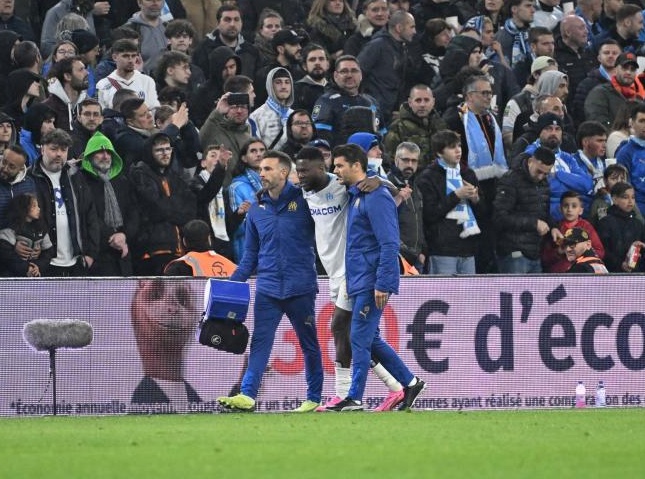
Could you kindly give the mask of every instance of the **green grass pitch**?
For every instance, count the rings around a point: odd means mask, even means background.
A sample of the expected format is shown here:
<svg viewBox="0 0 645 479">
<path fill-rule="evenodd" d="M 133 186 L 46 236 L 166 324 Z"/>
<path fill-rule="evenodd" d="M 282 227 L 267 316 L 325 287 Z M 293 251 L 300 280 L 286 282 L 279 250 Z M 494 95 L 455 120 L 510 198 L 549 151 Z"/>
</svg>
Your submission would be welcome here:
<svg viewBox="0 0 645 479">
<path fill-rule="evenodd" d="M 582 410 L 498 411 L 457 412 L 416 411 L 411 413 L 368 413 L 254 414 L 250 413 L 102 417 L 46 417 L 0 419 L 0 478 L 92 479 L 111 478 L 193 479 L 298 478 L 577 478 L 629 479 L 645 477 L 645 411 L 641 409 L 588 409 Z"/>
</svg>

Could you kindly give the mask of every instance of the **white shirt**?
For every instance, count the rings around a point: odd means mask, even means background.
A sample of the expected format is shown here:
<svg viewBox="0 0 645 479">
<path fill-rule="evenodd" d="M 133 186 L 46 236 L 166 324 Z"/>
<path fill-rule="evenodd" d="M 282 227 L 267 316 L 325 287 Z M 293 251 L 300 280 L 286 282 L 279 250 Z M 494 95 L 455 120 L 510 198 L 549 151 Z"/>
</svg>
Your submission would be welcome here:
<svg viewBox="0 0 645 479">
<path fill-rule="evenodd" d="M 65 267 L 69 267 L 74 265 L 76 261 L 73 251 L 72 239 L 71 239 L 69 219 L 62 193 L 60 182 L 62 172 L 53 173 L 43 169 L 43 171 L 51 181 L 54 197 L 54 203 L 56 223 L 56 241 L 57 253 L 55 257 L 51 260 L 50 264 L 54 266 Z"/>
<path fill-rule="evenodd" d="M 312 217 L 315 223 L 315 235 L 318 254 L 322 263 L 330 278 L 337 278 L 345 275 L 345 256 L 347 219 L 349 195 L 344 185 L 338 182 L 336 175 L 327 173 L 330 180 L 329 184 L 320 191 L 303 191 L 303 195 L 308 203 Z"/>
<path fill-rule="evenodd" d="M 113 97 L 117 90 L 110 80 L 117 83 L 123 89 L 133 90 L 140 98 L 144 99 L 147 106 L 151 109 L 156 108 L 160 106 L 157 95 L 156 86 L 154 80 L 150 77 L 136 70 L 131 78 L 127 80 L 119 76 L 115 70 L 107 77 L 97 82 L 98 100 L 103 109 L 112 108 L 113 104 Z"/>
</svg>

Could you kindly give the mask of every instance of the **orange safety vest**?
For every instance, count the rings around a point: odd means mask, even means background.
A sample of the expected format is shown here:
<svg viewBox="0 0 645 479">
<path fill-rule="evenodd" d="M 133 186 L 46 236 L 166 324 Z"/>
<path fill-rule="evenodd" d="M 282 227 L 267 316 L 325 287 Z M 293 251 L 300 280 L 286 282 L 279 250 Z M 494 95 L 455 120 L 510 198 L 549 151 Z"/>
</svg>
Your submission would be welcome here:
<svg viewBox="0 0 645 479">
<path fill-rule="evenodd" d="M 192 276 L 199 277 L 230 277 L 236 269 L 237 265 L 225 257 L 211 250 L 203 252 L 190 252 L 181 257 L 170 262 L 166 267 L 175 262 L 183 262 L 192 268 Z"/>
<path fill-rule="evenodd" d="M 588 263 L 593 269 L 595 274 L 607 274 L 609 273 L 606 267 L 600 258 L 596 257 L 590 257 L 580 257 L 576 259 L 575 264 Z"/>
</svg>

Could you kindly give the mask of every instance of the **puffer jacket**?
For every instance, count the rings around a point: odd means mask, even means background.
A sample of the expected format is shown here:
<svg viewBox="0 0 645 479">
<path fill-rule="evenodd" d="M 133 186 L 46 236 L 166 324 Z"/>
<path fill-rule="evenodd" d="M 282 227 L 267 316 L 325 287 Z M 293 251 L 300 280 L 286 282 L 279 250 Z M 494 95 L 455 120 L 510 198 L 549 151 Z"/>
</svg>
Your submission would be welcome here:
<svg viewBox="0 0 645 479">
<path fill-rule="evenodd" d="M 540 252 L 543 239 L 537 232 L 537 221 L 541 220 L 553 226 L 552 222 L 549 216 L 549 186 L 546 180 L 535 182 L 528 172 L 528 153 L 516 168 L 511 169 L 498 180 L 496 196 L 493 203 L 493 221 L 498 230 L 497 247 L 497 252 L 500 257 L 507 256 L 516 251 L 520 251 L 526 258 L 536 260 L 540 258 Z"/>
<path fill-rule="evenodd" d="M 275 201 L 266 192 L 261 196 L 260 201 L 252 206 L 246 216 L 245 248 L 244 255 L 235 272 L 230 279 L 234 281 L 245 281 L 257 270 L 256 290 L 272 298 L 283 299 L 317 292 L 314 246 L 314 224 L 307 203 L 302 194 L 302 190 L 287 182 L 279 196 Z"/>
</svg>

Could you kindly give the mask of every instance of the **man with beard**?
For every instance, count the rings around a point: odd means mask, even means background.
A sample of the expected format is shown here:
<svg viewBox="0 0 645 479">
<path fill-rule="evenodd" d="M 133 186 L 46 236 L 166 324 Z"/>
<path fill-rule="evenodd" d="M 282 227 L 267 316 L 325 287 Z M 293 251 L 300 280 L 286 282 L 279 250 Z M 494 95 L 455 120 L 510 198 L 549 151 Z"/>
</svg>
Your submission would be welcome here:
<svg viewBox="0 0 645 479">
<path fill-rule="evenodd" d="M 424 235 L 422 207 L 423 203 L 421 191 L 416 186 L 415 182 L 420 160 L 420 147 L 413 142 L 401 142 L 395 150 L 394 164 L 391 168 L 387 178 L 400 189 L 399 194 L 396 198 L 400 238 L 400 253 L 407 262 L 419 271 L 424 271 L 426 243 Z"/>
<path fill-rule="evenodd" d="M 551 204 L 550 215 L 554 220 L 558 221 L 563 218 L 560 206 L 561 195 L 566 191 L 573 190 L 584 196 L 591 196 L 593 192 L 593 182 L 591 177 L 572 155 L 561 149 L 563 130 L 563 119 L 553 113 L 545 113 L 538 118 L 537 127 L 539 138 L 525 149 L 525 154 L 532 155 L 539 147 L 545 147 L 553 151 L 556 159 L 551 173 L 548 177 Z"/>
<path fill-rule="evenodd" d="M 293 109 L 304 109 L 311 112 L 317 99 L 323 94 L 328 82 L 327 75 L 330 67 L 328 55 L 325 49 L 319 45 L 314 43 L 310 43 L 304 47 L 301 54 L 302 60 L 302 67 L 307 74 L 294 84 L 294 96 L 295 94 Z"/>
<path fill-rule="evenodd" d="M 602 260 L 593 249 L 590 237 L 588 233 L 585 229 L 576 227 L 568 229 L 564 234 L 563 245 L 564 243 L 566 258 L 571 264 L 570 268 L 566 271 L 569 273 L 581 273 L 608 274 L 608 271 Z"/>
<path fill-rule="evenodd" d="M 645 88 L 637 76 L 639 68 L 636 55 L 630 52 L 619 54 L 616 63 L 615 72 L 610 81 L 597 86 L 590 92 L 584 104 L 585 118 L 589 120 L 598 121 L 606 127 L 610 127 L 619 112 L 629 100 L 645 100 Z"/>
<path fill-rule="evenodd" d="M 10 145 L 0 156 L 0 229 L 7 228 L 7 207 L 12 198 L 24 193 L 35 193 L 35 184 L 32 177 L 27 175 L 27 154 L 20 146 L 14 145 Z"/>
<path fill-rule="evenodd" d="M 97 85 L 98 95 L 98 99 L 103 109 L 113 108 L 113 98 L 116 91 L 123 89 L 128 89 L 134 91 L 138 97 L 144 99 L 148 108 L 156 108 L 159 104 L 155 83 L 152 78 L 140 72 L 136 68 L 137 60 L 139 55 L 137 45 L 134 41 L 127 39 L 121 39 L 114 42 L 111 49 L 112 58 L 117 68 L 105 78 L 99 81 Z"/>
<path fill-rule="evenodd" d="M 289 116 L 286 124 L 287 134 L 287 142 L 282 146 L 281 151 L 288 154 L 290 157 L 295 158 L 297 153 L 315 137 L 315 131 L 312 119 L 308 111 L 303 109 L 293 111 Z"/>
<path fill-rule="evenodd" d="M 245 40 L 241 34 L 242 28 L 242 20 L 239 7 L 232 5 L 224 5 L 217 11 L 218 28 L 205 36 L 207 37 L 198 44 L 193 54 L 193 62 L 204 71 L 209 71 L 209 63 L 208 56 L 211 51 L 220 46 L 227 46 L 233 49 L 236 55 L 240 56 L 242 67 L 238 74 L 242 74 L 252 78 L 256 78 L 256 73 L 261 66 L 261 57 L 259 52 L 253 44 Z"/>
<path fill-rule="evenodd" d="M 123 171 L 123 161 L 115 151 L 110 140 L 100 132 L 96 132 L 88 141 L 81 165 L 81 173 L 85 178 L 96 206 L 100 228 L 99 254 L 91 270 L 92 276 L 130 276 L 132 272 L 132 262 L 128 243 L 135 239 L 139 224 L 139 214 L 131 185 Z"/>
<path fill-rule="evenodd" d="M 68 151 L 72 144 L 72 140 L 68 133 L 58 128 L 44 135 L 42 141 L 41 156 L 28 172 L 35 180 L 42 217 L 47 225 L 50 238 L 56 250 L 56 254 L 46 275 L 54 277 L 86 276 L 97 257 L 99 250 L 99 224 L 94 202 L 87 185 L 82 176 L 67 164 Z"/>
<path fill-rule="evenodd" d="M 270 71 L 278 67 L 282 67 L 288 71 L 295 82 L 305 76 L 300 67 L 303 37 L 299 36 L 294 30 L 279 30 L 274 36 L 272 40 L 272 44 L 276 55 L 275 61 L 269 63 L 263 67 L 257 72 L 256 83 L 257 87 L 256 92 L 258 99 L 258 103 L 265 101 L 270 92 L 264 88 L 263 84 Z"/>
<path fill-rule="evenodd" d="M 56 113 L 56 118 L 55 123 L 57 127 L 69 133 L 73 130 L 73 123 L 76 117 L 77 109 L 77 105 L 83 101 L 86 97 L 86 91 L 89 85 L 88 77 L 88 73 L 83 63 L 79 57 L 69 57 L 63 59 L 52 66 L 49 75 L 51 79 L 48 86 L 49 96 L 43 103 L 53 109 Z"/>
</svg>

